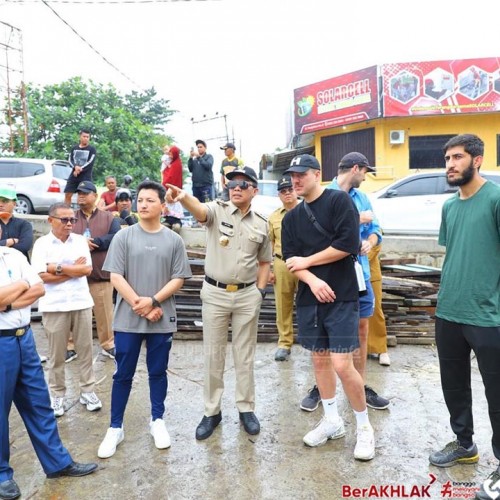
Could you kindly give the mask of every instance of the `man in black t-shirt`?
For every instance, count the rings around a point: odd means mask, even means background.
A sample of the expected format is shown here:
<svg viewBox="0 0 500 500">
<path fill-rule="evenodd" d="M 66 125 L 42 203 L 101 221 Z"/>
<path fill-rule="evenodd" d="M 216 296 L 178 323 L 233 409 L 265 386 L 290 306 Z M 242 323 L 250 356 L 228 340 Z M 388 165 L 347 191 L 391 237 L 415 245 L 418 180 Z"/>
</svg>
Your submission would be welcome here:
<svg viewBox="0 0 500 500">
<path fill-rule="evenodd" d="M 352 256 L 359 252 L 359 215 L 348 194 L 342 191 L 326 190 L 321 184 L 320 164 L 316 158 L 310 155 L 299 155 L 292 160 L 286 174 L 290 174 L 295 192 L 305 200 L 286 214 L 282 224 L 282 250 L 288 268 L 299 280 L 296 302 L 297 309 L 298 339 L 302 346 L 311 351 L 316 381 L 321 397 L 325 416 L 316 427 L 302 439 L 309 446 L 318 446 L 326 443 L 328 439 L 338 439 L 345 435 L 344 423 L 338 412 L 336 396 L 336 375 L 340 377 L 346 395 L 355 413 L 357 425 L 357 440 L 353 456 L 359 460 L 371 460 L 375 455 L 374 433 L 369 421 L 362 378 L 353 365 L 353 351 L 359 347 L 358 329 L 359 319 L 359 290 Z"/>
<path fill-rule="evenodd" d="M 68 160 L 72 168 L 72 172 L 68 178 L 64 193 L 65 191 L 65 203 L 70 204 L 72 196 L 76 191 L 77 186 L 83 181 L 88 181 L 93 182 L 92 170 L 93 168 L 96 155 L 96 150 L 93 146 L 89 144 L 90 138 L 90 129 L 81 129 L 79 144 L 74 146 L 71 151 Z"/>
</svg>

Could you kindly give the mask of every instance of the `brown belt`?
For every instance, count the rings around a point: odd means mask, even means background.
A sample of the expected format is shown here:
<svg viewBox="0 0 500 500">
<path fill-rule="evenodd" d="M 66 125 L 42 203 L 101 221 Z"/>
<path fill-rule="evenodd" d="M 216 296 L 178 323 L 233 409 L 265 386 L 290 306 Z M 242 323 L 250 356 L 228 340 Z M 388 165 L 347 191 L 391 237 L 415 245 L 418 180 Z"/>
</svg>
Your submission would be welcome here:
<svg viewBox="0 0 500 500">
<path fill-rule="evenodd" d="M 252 285 L 256 282 L 255 281 L 250 283 L 231 284 L 227 284 L 219 282 L 213 279 L 206 276 L 205 277 L 205 281 L 210 284 L 219 288 L 224 289 L 229 292 L 234 292 L 243 289 Z"/>
<path fill-rule="evenodd" d="M 30 328 L 30 324 L 16 329 L 8 329 L 0 330 L 0 337 L 14 336 L 17 337 L 23 336 L 28 330 Z"/>
</svg>

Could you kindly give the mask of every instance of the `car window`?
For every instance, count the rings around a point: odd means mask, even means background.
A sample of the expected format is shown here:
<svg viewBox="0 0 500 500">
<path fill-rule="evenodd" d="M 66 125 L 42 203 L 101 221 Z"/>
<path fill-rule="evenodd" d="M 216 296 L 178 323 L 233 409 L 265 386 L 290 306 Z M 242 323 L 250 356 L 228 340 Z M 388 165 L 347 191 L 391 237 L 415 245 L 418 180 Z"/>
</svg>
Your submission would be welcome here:
<svg viewBox="0 0 500 500">
<path fill-rule="evenodd" d="M 409 180 L 390 190 L 392 194 L 393 189 L 398 193 L 391 196 L 408 196 L 431 195 L 443 193 L 443 186 L 439 191 L 439 177 L 425 177 L 423 178 Z"/>
<path fill-rule="evenodd" d="M 53 166 L 53 176 L 60 179 L 67 179 L 72 171 L 71 167 L 67 164 L 59 163 L 54 163 Z"/>
<path fill-rule="evenodd" d="M 45 168 L 43 164 L 37 163 L 24 163 L 24 162 L 17 165 L 18 169 L 18 173 L 17 177 L 27 177 L 44 174 Z"/>
<path fill-rule="evenodd" d="M 494 175 L 482 174 L 482 176 L 488 180 L 489 180 L 498 184 L 500 184 L 500 175 Z"/>
<path fill-rule="evenodd" d="M 271 183 L 273 182 L 267 183 L 259 182 L 258 186 L 260 195 L 269 196 L 277 196 L 277 183 Z"/>
<path fill-rule="evenodd" d="M 14 164 L 11 162 L 0 162 L 0 178 L 9 178 L 16 177 L 15 172 Z"/>
</svg>

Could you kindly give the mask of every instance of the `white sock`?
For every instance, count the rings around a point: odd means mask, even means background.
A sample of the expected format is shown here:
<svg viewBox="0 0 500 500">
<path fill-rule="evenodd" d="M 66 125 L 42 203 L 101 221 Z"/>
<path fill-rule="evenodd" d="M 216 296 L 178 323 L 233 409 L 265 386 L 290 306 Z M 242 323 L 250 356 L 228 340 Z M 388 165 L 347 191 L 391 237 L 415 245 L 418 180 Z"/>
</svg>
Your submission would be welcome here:
<svg viewBox="0 0 500 500">
<path fill-rule="evenodd" d="M 329 420 L 332 421 L 338 420 L 339 418 L 337 403 L 336 397 L 329 399 L 322 399 L 321 401 L 323 406 L 324 412 L 325 417 Z"/>
<path fill-rule="evenodd" d="M 355 415 L 356 419 L 357 427 L 359 428 L 365 425 L 370 425 L 368 414 L 368 409 L 363 410 L 365 411 L 358 412 L 354 410 L 353 411 Z"/>
</svg>

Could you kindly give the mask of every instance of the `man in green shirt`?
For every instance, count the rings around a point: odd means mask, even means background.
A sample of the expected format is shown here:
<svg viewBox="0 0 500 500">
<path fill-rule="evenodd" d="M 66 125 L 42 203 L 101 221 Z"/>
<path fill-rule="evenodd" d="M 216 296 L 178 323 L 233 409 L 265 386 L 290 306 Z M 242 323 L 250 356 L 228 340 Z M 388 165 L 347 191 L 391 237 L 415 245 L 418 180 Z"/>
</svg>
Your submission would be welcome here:
<svg viewBox="0 0 500 500">
<path fill-rule="evenodd" d="M 447 201 L 443 207 L 439 241 L 446 249 L 436 312 L 436 342 L 440 364 L 441 382 L 444 397 L 450 416 L 451 427 L 457 439 L 449 443 L 441 450 L 431 453 L 429 459 L 431 464 L 441 467 L 448 467 L 458 463 L 469 464 L 479 462 L 478 449 L 472 438 L 473 434 L 472 398 L 471 385 L 471 349 L 475 353 L 484 384 L 493 433 L 492 446 L 495 457 L 500 460 L 500 241 L 500 187 L 482 177 L 479 172 L 483 160 L 484 144 L 480 138 L 470 133 L 453 137 L 444 146 L 447 180 L 451 186 L 458 186 L 459 192 Z M 483 484 L 476 497 L 481 500 L 497 497 L 492 495 L 500 485 L 500 468 L 497 468 Z"/>
</svg>

